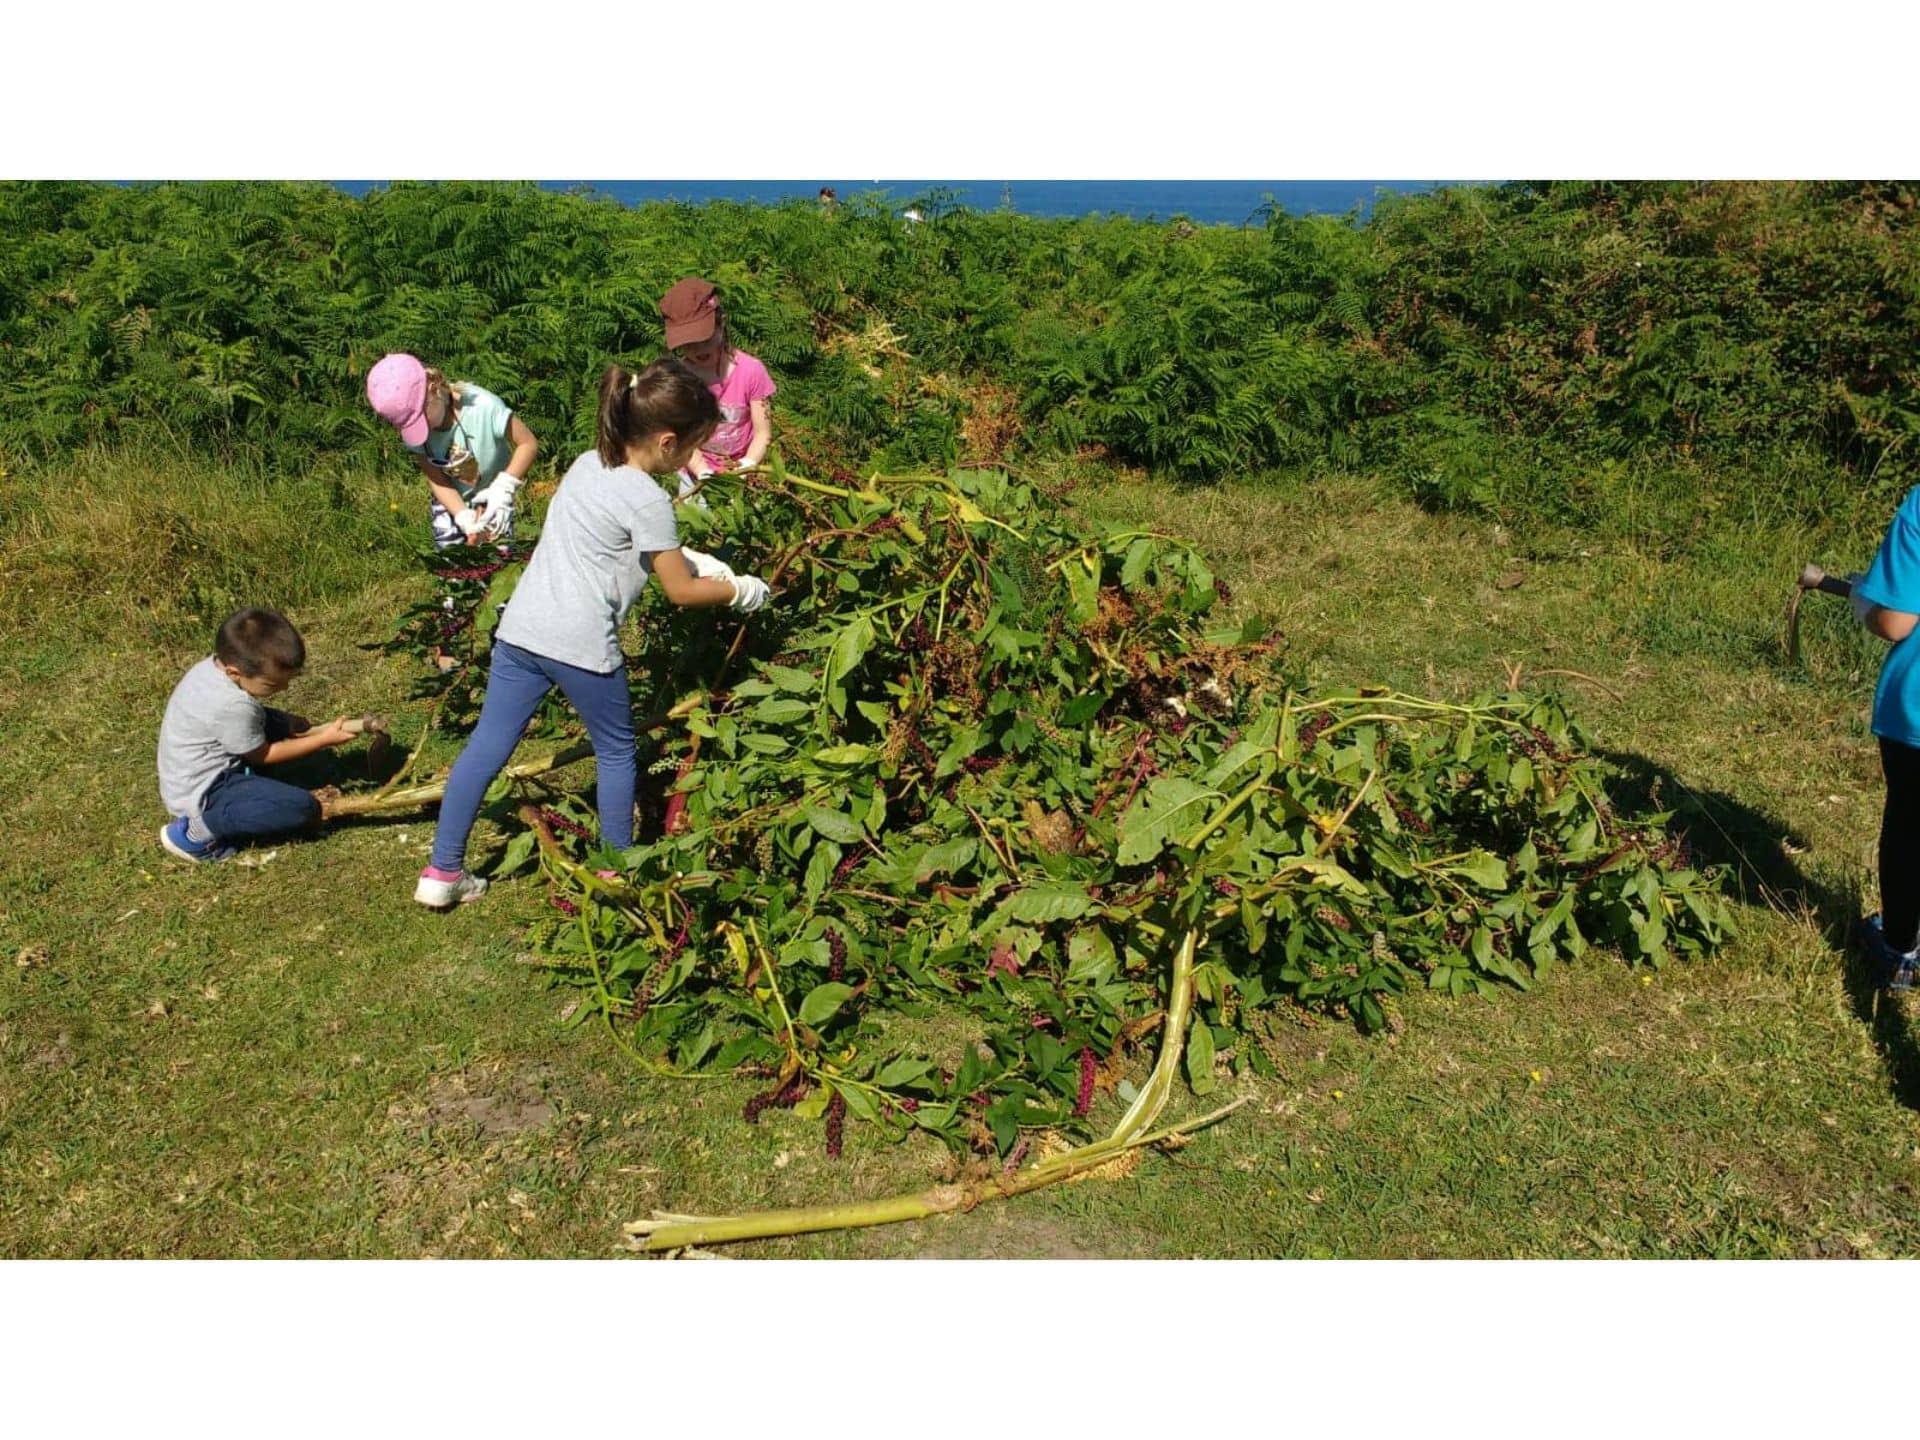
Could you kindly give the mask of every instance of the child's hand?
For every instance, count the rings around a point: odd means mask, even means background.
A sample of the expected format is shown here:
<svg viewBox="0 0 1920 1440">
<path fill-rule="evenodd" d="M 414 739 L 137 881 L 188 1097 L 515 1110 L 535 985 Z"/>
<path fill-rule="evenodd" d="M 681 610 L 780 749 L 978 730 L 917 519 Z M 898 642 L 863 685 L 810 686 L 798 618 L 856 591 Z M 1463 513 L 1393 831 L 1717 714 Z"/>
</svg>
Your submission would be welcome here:
<svg viewBox="0 0 1920 1440">
<path fill-rule="evenodd" d="M 758 610 L 766 603 L 769 596 L 769 588 L 765 581 L 756 576 L 746 575 L 731 577 L 736 594 L 728 607 L 739 613 L 751 613 Z"/>
<path fill-rule="evenodd" d="M 342 716 L 329 723 L 322 732 L 323 744 L 330 747 L 351 742 L 360 732 L 361 727 L 357 724 L 350 725 L 350 719 L 355 720 L 360 718 Z"/>
</svg>

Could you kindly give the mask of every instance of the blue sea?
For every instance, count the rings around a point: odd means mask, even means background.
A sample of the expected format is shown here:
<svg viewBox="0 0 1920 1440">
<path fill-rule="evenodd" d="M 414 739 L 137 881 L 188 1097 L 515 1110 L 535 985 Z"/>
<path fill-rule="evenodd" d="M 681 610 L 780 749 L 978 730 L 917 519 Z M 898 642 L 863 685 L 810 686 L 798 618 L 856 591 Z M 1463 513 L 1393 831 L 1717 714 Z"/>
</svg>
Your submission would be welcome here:
<svg viewBox="0 0 1920 1440">
<path fill-rule="evenodd" d="M 824 185 L 844 201 L 861 195 L 878 195 L 898 210 L 918 201 L 925 210 L 928 198 L 981 210 L 1007 209 L 1041 218 L 1115 214 L 1143 220 L 1169 220 L 1178 215 L 1200 224 L 1260 224 L 1270 202 L 1292 215 L 1368 213 L 1379 192 L 1415 192 L 1469 181 L 1345 180 L 950 180 L 866 179 L 659 181 L 636 180 L 540 181 L 546 189 L 590 188 L 629 205 L 662 199 L 698 203 L 714 199 L 774 203 L 796 197 L 812 199 Z M 335 182 L 352 193 L 365 193 L 375 181 Z"/>
</svg>

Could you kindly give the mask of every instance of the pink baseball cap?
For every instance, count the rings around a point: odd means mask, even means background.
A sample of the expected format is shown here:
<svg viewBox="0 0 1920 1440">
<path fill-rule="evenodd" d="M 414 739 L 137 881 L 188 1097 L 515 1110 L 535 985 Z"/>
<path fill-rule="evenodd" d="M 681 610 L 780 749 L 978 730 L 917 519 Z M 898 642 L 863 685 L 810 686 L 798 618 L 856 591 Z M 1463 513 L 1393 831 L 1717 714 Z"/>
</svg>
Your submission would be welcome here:
<svg viewBox="0 0 1920 1440">
<path fill-rule="evenodd" d="M 417 446 L 425 443 L 429 430 L 424 410 L 427 385 L 425 367 L 414 356 L 404 353 L 392 353 L 385 356 L 367 373 L 368 401 L 380 416 L 398 429 L 404 445 Z"/>
</svg>

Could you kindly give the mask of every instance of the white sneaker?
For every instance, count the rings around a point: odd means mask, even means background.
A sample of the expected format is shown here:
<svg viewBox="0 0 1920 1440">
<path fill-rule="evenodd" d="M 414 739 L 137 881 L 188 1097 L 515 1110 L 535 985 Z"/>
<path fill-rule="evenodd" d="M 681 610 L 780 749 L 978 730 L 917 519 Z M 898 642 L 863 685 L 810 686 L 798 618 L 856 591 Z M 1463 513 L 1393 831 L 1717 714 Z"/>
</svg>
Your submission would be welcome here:
<svg viewBox="0 0 1920 1440">
<path fill-rule="evenodd" d="M 487 880 L 464 871 L 454 881 L 436 880 L 423 872 L 417 882 L 414 897 L 416 902 L 426 907 L 443 910 L 478 899 L 487 889 Z"/>
</svg>

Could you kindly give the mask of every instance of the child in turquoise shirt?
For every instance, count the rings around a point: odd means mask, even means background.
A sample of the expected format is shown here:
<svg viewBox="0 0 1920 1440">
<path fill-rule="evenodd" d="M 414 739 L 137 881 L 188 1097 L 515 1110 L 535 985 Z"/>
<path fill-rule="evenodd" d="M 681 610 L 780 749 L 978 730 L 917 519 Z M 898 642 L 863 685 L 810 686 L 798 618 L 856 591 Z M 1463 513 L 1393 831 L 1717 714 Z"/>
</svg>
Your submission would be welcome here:
<svg viewBox="0 0 1920 1440">
<path fill-rule="evenodd" d="M 367 395 L 375 411 L 399 431 L 402 442 L 429 482 L 434 545 L 440 548 L 510 538 L 514 495 L 537 455 L 538 442 L 532 431 L 497 395 L 469 381 L 449 382 L 442 373 L 406 353 L 385 355 L 368 373 Z"/>
<path fill-rule="evenodd" d="M 1870 958 L 1877 963 L 1880 983 L 1890 990 L 1908 990 L 1913 982 L 1920 939 L 1920 641 L 1912 637 L 1920 612 L 1920 486 L 1903 499 L 1866 575 L 1853 585 L 1854 612 L 1868 632 L 1891 644 L 1876 688 L 1871 731 L 1878 737 L 1887 791 L 1879 842 L 1879 879 L 1882 913 L 1867 922 Z"/>
</svg>

